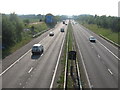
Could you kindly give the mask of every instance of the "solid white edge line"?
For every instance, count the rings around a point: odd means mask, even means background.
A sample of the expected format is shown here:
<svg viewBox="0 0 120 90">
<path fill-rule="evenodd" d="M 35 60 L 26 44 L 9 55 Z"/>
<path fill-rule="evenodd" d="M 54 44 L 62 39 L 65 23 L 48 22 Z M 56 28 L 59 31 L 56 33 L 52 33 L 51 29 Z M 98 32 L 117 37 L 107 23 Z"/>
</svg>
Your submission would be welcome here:
<svg viewBox="0 0 120 90">
<path fill-rule="evenodd" d="M 68 42 L 69 38 L 69 34 L 68 32 L 67 44 L 66 57 L 65 69 L 63 70 L 65 70 L 64 75 L 64 88 L 63 86 L 64 90 L 67 88 L 65 88 L 66 86 L 66 76 L 67 72 L 66 74 L 67 70 L 67 63 L 68 53 L 67 55 L 68 51 Z"/>
<path fill-rule="evenodd" d="M 87 79 L 89 87 L 92 88 L 88 75 L 84 62 L 82 54 L 79 47 L 78 42 L 77 44 L 79 51 L 79 53 L 81 57 L 84 69 L 85 69 L 85 72 Z"/>
<path fill-rule="evenodd" d="M 100 58 L 100 55 L 98 53 L 98 58 Z"/>
<path fill-rule="evenodd" d="M 65 38 L 64 39 L 62 43 L 62 44 L 58 58 L 55 69 L 52 79 L 50 86 L 50 89 L 52 89 L 55 77 L 57 70 L 60 59 L 60 58 L 62 51 L 63 46 Z"/>
<path fill-rule="evenodd" d="M 0 72 L 0 76 L 1 76 L 6 72 L 18 62 L 26 55 L 31 51 L 31 49 L 28 51 L 18 59 L 5 70 L 1 73 Z"/>
<path fill-rule="evenodd" d="M 77 65 L 78 72 L 79 80 L 81 76 L 80 73 L 78 63 L 78 61 L 76 59 Z M 80 82 L 80 86 L 81 90 L 82 90 L 81 80 Z"/>
<path fill-rule="evenodd" d="M 97 42 L 98 42 L 109 52 L 117 59 L 120 60 L 120 58 L 119 58 L 111 51 L 105 46 L 97 40 Z"/>
<path fill-rule="evenodd" d="M 5 70 L 1 73 L 0 72 L 0 77 L 5 73 L 18 62 L 26 55 L 31 51 L 31 49 L 29 50 L 18 59 Z M 43 40 L 45 39 L 46 38 L 42 39 L 39 43 Z"/>
</svg>

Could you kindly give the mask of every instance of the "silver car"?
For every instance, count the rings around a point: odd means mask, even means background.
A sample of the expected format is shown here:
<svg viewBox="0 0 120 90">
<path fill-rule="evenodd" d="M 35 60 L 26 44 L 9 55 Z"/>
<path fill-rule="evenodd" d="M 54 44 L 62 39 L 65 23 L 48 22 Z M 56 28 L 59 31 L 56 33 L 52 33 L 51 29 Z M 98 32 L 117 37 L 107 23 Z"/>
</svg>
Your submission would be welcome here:
<svg viewBox="0 0 120 90">
<path fill-rule="evenodd" d="M 90 36 L 89 39 L 90 42 L 96 42 L 96 38 L 94 36 Z"/>
<path fill-rule="evenodd" d="M 43 53 L 44 49 L 42 45 L 40 44 L 34 44 L 32 48 L 32 52 L 33 56 L 35 54 L 40 54 L 41 55 Z"/>
<path fill-rule="evenodd" d="M 50 36 L 54 36 L 54 32 L 50 32 L 49 35 Z"/>
</svg>

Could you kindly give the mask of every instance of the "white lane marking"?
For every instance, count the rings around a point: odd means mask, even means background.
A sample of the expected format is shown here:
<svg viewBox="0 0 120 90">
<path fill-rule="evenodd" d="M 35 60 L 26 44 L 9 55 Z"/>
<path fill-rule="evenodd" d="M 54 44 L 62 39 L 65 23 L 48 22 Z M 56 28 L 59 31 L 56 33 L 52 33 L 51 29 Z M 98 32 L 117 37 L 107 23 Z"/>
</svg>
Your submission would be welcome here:
<svg viewBox="0 0 120 90">
<path fill-rule="evenodd" d="M 78 60 L 76 60 L 78 73 L 79 78 L 80 82 L 79 80 L 81 90 L 82 90 L 82 85 L 80 77 L 81 77 L 80 73 L 79 69 L 80 71 L 78 64 Z"/>
<path fill-rule="evenodd" d="M 65 72 L 64 77 L 64 88 L 63 86 L 64 90 L 66 89 L 66 76 L 67 72 L 66 74 L 67 70 L 67 63 L 68 53 L 67 55 L 68 51 L 68 44 L 69 36 L 69 32 L 68 35 L 67 40 L 67 44 L 66 57 L 65 67 L 65 71 L 64 74 Z M 70 76 L 70 73 L 69 74 Z"/>
<path fill-rule="evenodd" d="M 28 73 L 32 73 L 30 72 L 34 69 L 33 68 L 32 66 L 28 72 Z"/>
<path fill-rule="evenodd" d="M 53 84 L 57 70 L 60 58 L 62 51 L 63 46 L 65 39 L 65 37 L 62 43 L 60 51 L 57 62 L 55 69 L 55 71 L 53 75 L 50 87 L 51 90 L 53 86 Z"/>
<path fill-rule="evenodd" d="M 43 56 L 43 53 L 40 55 Z"/>
<path fill-rule="evenodd" d="M 29 50 L 23 55 L 12 64 L 5 70 L 1 73 L 0 72 L 0 77 L 5 73 L 18 62 L 26 55 L 33 49 L 31 49 Z M 42 39 L 39 43 L 43 41 L 43 40 L 46 38 Z"/>
<path fill-rule="evenodd" d="M 84 62 L 82 54 L 80 50 L 80 48 L 77 42 L 78 50 L 79 48 L 79 53 L 81 57 L 83 65 L 87 79 L 89 87 L 92 88 L 88 75 Z"/>
<path fill-rule="evenodd" d="M 108 70 L 111 75 L 113 75 L 112 71 L 109 69 Z"/>
<path fill-rule="evenodd" d="M 23 84 L 19 83 L 20 86 Z"/>
<path fill-rule="evenodd" d="M 100 58 L 100 55 L 98 53 L 98 58 Z"/>
<path fill-rule="evenodd" d="M 97 40 L 103 47 L 113 55 L 116 59 L 120 60 L 116 55 L 105 46 Z"/>
<path fill-rule="evenodd" d="M 0 72 L 0 76 L 1 76 L 6 72 L 18 62 L 26 55 L 31 51 L 31 49 L 28 51 L 18 59 L 5 70 L 1 73 Z"/>
<path fill-rule="evenodd" d="M 119 49 L 112 44 L 103 38 L 101 36 L 100 38 L 106 42 L 113 47 L 118 50 Z M 103 36 L 103 35 L 102 34 L 102 36 Z M 105 36 L 105 38 L 106 38 L 106 37 Z M 107 39 L 108 39 L 108 38 L 107 37 Z M 109 40 L 110 40 L 110 39 L 109 38 Z M 113 42 L 113 41 L 112 40 L 112 42 Z"/>
</svg>

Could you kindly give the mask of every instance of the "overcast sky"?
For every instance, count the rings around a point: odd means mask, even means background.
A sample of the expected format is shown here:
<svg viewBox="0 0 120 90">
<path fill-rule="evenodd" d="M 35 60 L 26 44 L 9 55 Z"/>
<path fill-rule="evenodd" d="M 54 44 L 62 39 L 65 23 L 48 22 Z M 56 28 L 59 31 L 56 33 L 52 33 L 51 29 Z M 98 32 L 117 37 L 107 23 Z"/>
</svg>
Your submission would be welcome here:
<svg viewBox="0 0 120 90">
<path fill-rule="evenodd" d="M 89 14 L 94 15 L 96 14 L 102 16 L 100 15 L 114 16 L 118 16 L 118 3 L 120 0 L 1 0 L 0 3 L 0 13 L 10 14 L 11 13 L 15 12 L 17 14 L 44 14 L 44 15 L 48 13 L 52 13 L 54 15 L 72 15 Z"/>
</svg>

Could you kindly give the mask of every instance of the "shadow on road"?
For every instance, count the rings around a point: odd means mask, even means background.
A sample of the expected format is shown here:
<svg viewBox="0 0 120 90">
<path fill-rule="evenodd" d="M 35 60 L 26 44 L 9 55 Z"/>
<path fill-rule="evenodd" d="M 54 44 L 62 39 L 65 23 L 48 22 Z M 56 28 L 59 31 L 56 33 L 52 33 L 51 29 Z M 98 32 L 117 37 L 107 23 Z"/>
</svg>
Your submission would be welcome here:
<svg viewBox="0 0 120 90">
<path fill-rule="evenodd" d="M 31 55 L 31 59 L 35 60 L 39 59 L 41 55 Z"/>
</svg>

